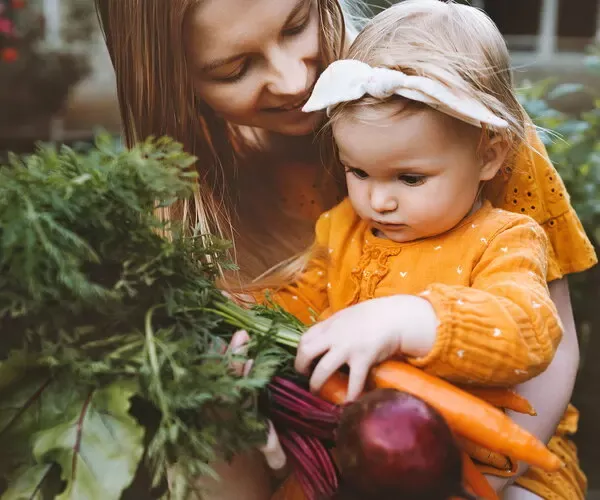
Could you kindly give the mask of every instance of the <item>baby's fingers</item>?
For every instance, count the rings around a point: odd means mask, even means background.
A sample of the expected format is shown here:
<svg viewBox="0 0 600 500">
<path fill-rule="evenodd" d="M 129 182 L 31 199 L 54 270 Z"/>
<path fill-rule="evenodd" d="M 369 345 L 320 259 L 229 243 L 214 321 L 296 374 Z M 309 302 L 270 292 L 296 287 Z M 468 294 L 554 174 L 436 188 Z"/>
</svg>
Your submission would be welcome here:
<svg viewBox="0 0 600 500">
<path fill-rule="evenodd" d="M 346 361 L 345 353 L 339 350 L 330 350 L 318 363 L 311 376 L 309 385 L 312 392 L 317 393 L 326 382 Z"/>
<path fill-rule="evenodd" d="M 296 354 L 295 365 L 295 370 L 299 373 L 306 375 L 310 374 L 311 365 L 313 361 L 324 353 L 331 347 L 325 336 L 320 338 L 316 338 L 312 341 L 308 342 L 303 339 L 301 340 Z"/>
<path fill-rule="evenodd" d="M 360 359 L 359 361 L 350 364 L 350 369 L 348 387 L 346 398 L 346 403 L 352 402 L 358 398 L 363 391 L 369 371 L 369 365 Z"/>
</svg>

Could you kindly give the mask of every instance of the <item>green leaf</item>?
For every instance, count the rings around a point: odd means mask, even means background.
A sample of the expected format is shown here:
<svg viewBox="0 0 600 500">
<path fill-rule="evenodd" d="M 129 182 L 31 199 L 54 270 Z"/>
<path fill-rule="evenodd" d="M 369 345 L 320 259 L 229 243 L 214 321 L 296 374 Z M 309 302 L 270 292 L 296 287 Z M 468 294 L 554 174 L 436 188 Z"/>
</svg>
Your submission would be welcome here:
<svg viewBox="0 0 600 500">
<path fill-rule="evenodd" d="M 40 463 L 55 462 L 62 467 L 62 478 L 66 483 L 65 491 L 55 500 L 118 500 L 124 490 L 132 481 L 143 452 L 143 429 L 129 413 L 130 399 L 136 392 L 137 388 L 132 383 L 117 382 L 108 387 L 90 392 L 80 403 L 79 413 L 68 421 L 42 431 L 35 436 L 34 455 Z"/>
<path fill-rule="evenodd" d="M 53 464 L 43 464 L 24 468 L 20 470 L 16 478 L 12 481 L 10 486 L 1 497 L 1 500 L 45 500 L 44 487 L 53 469 Z"/>
<path fill-rule="evenodd" d="M 11 386 L 4 388 L 0 393 L 0 439 L 3 445 L 0 449 L 0 466 L 12 470 L 15 465 L 19 466 L 31 463 L 33 459 L 31 449 L 33 435 L 41 429 L 57 424 L 69 409 L 71 400 L 78 397 L 78 388 L 74 385 L 69 387 L 53 381 L 47 373 L 34 373 L 29 373 Z"/>
</svg>

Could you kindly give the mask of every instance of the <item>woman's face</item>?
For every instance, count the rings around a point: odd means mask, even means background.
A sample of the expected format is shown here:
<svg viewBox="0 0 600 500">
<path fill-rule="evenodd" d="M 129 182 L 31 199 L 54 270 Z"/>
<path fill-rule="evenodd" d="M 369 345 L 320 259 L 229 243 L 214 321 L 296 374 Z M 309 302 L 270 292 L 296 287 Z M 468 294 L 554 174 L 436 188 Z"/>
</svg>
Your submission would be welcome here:
<svg viewBox="0 0 600 500">
<path fill-rule="evenodd" d="M 232 123 L 260 128 L 286 135 L 306 135 L 313 131 L 323 118 L 320 113 L 305 114 L 301 111 L 321 70 L 319 46 L 319 22 L 316 0 L 203 0 L 186 21 L 186 55 L 197 95 L 222 117 Z"/>
</svg>

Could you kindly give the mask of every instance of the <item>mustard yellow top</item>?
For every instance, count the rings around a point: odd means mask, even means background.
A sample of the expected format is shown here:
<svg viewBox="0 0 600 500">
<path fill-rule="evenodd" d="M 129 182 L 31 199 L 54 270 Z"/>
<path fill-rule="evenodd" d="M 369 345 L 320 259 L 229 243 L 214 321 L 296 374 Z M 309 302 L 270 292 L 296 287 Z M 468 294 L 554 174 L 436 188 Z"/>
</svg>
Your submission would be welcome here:
<svg viewBox="0 0 600 500">
<path fill-rule="evenodd" d="M 548 268 L 548 240 L 543 230 L 529 217 L 493 208 L 489 202 L 451 231 L 443 235 L 408 243 L 398 243 L 375 236 L 367 223 L 358 217 L 347 199 L 319 218 L 316 228 L 316 246 L 326 249 L 327 257 L 316 257 L 296 283 L 285 287 L 273 294 L 273 300 L 305 321 L 310 320 L 311 310 L 317 316 L 326 316 L 352 305 L 372 298 L 402 294 L 420 295 L 432 303 L 439 321 L 437 340 L 430 354 L 423 358 L 409 360 L 429 372 L 454 382 L 511 386 L 529 379 L 542 372 L 551 361 L 562 335 L 560 320 L 549 294 L 546 279 Z"/>
</svg>

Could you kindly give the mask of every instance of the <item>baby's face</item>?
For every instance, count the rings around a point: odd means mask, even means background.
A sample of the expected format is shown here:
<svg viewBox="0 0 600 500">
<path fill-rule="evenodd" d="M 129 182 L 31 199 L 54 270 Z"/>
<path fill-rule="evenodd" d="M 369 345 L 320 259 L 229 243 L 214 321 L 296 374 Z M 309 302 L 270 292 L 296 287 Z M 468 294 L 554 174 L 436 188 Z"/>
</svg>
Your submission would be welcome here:
<svg viewBox="0 0 600 500">
<path fill-rule="evenodd" d="M 390 113 L 375 120 L 361 121 L 353 116 L 344 116 L 333 124 L 333 133 L 339 152 L 339 157 L 346 170 L 349 197 L 354 208 L 361 218 L 368 221 L 379 236 L 403 243 L 441 234 L 455 227 L 471 210 L 477 197 L 481 180 L 487 180 L 482 173 L 482 161 L 477 153 L 481 130 L 426 107 L 399 113 Z"/>
</svg>

